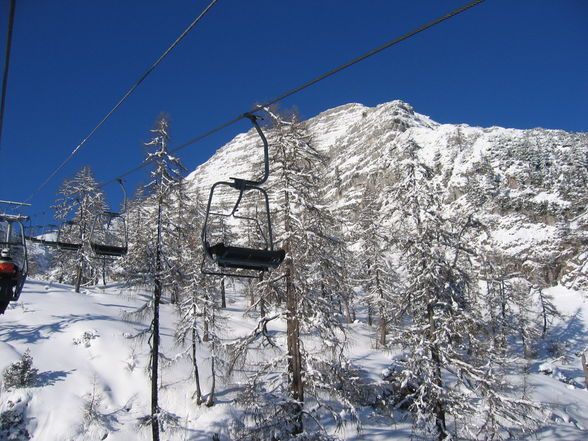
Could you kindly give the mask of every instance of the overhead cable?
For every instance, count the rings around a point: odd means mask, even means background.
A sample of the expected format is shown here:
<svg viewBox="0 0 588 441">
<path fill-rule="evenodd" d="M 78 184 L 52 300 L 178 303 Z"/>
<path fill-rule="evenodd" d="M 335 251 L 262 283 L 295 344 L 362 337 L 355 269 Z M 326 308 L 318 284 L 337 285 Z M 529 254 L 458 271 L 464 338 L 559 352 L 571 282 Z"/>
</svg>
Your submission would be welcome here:
<svg viewBox="0 0 588 441">
<path fill-rule="evenodd" d="M 180 42 L 195 26 L 215 4 L 219 0 L 212 0 L 211 2 L 203 11 L 172 44 L 149 68 L 123 96 L 107 114 L 75 148 L 68 156 L 29 197 L 26 201 L 29 201 L 39 193 L 74 156 L 86 143 L 95 133 L 112 115 L 123 103 L 139 86 L 147 77 L 161 62 Z"/>
<path fill-rule="evenodd" d="M 245 118 L 247 114 L 257 112 L 278 102 L 347 68 L 407 39 L 480 4 L 486 0 L 475 0 L 441 17 L 422 26 L 368 52 L 344 64 L 273 99 L 263 104 L 257 105 L 251 110 L 242 114 L 223 124 L 205 133 L 194 138 L 171 150 L 170 153 L 174 153 L 191 145 Z M 106 186 L 114 182 L 118 179 L 132 174 L 142 169 L 153 162 L 153 158 L 128 171 L 116 178 L 101 184 L 100 188 Z"/>
<path fill-rule="evenodd" d="M 10 0 L 9 18 L 8 23 L 7 38 L 5 52 L 4 68 L 2 82 L 2 89 L 0 103 L 0 149 L 1 151 L 1 146 L 3 126 L 4 114 L 7 90 L 8 75 L 11 50 L 11 46 L 14 23 L 15 9 L 15 0 Z"/>
</svg>

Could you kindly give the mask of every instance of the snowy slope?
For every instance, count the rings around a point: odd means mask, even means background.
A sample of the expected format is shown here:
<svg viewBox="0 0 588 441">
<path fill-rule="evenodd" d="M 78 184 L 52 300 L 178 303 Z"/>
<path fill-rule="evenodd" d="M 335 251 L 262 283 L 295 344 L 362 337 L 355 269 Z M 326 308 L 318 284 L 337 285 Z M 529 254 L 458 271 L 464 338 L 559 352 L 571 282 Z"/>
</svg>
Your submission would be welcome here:
<svg viewBox="0 0 588 441">
<path fill-rule="evenodd" d="M 88 290 L 82 294 L 75 294 L 69 286 L 50 285 L 40 282 L 28 281 L 19 304 L 12 305 L 0 323 L 0 366 L 2 370 L 28 349 L 39 372 L 34 387 L 2 392 L 2 412 L 19 400 L 26 405 L 26 428 L 34 441 L 106 439 L 115 440 L 148 439 L 149 430 L 138 429 L 138 419 L 149 413 L 150 391 L 146 365 L 147 344 L 145 340 L 130 338 L 144 328 L 144 324 L 124 316 L 142 303 L 145 297 L 136 292 L 131 296 L 116 288 Z M 163 393 L 163 407 L 173 413 L 178 413 L 183 419 L 202 418 L 207 421 L 206 411 L 201 410 L 195 418 L 191 413 L 195 407 L 191 400 L 192 389 L 181 382 L 190 376 L 190 367 L 180 362 L 178 366 L 163 371 L 162 376 L 171 393 Z M 172 341 L 175 319 L 170 307 L 163 307 L 162 334 L 168 354 L 173 355 L 177 350 Z M 194 435 L 191 439 L 209 439 L 214 431 L 219 431 L 222 418 L 214 417 L 215 423 L 206 422 L 195 432 L 187 427 L 178 439 L 183 439 L 190 434 Z M 84 403 L 90 400 L 93 394 L 101 400 L 98 408 L 103 417 L 99 423 L 88 424 L 83 421 Z M 174 386 L 178 381 L 182 387 Z"/>
<path fill-rule="evenodd" d="M 1 391 L 0 413 L 16 409 L 24 414 L 23 423 L 12 430 L 27 430 L 31 439 L 39 441 L 88 440 L 137 440 L 150 438 L 149 430 L 138 428 L 137 420 L 149 412 L 149 381 L 146 373 L 147 343 L 129 337 L 144 328 L 144 323 L 127 318 L 124 314 L 140 305 L 144 299 L 144 294 L 123 292 L 117 287 L 91 289 L 77 295 L 69 287 L 29 281 L 19 302 L 11 306 L 0 322 L 0 370 L 4 369 L 29 349 L 38 372 L 34 387 Z M 551 336 L 561 343 L 561 357 L 542 356 L 531 364 L 527 382 L 531 398 L 545 405 L 545 426 L 527 439 L 568 441 L 588 439 L 588 396 L 577 354 L 587 346 L 588 302 L 586 294 L 558 287 L 548 290 L 565 316 L 554 325 Z M 164 408 L 178 418 L 178 429 L 172 432 L 169 426 L 161 438 L 168 440 L 210 440 L 215 432 L 225 441 L 230 419 L 238 416 L 238 410 L 230 403 L 239 385 L 223 380 L 217 390 L 217 404 L 210 408 L 195 405 L 192 398 L 193 386 L 188 363 L 180 362 L 173 367 L 162 370 L 162 403 Z M 380 374 L 387 365 L 392 354 L 374 348 L 372 330 L 359 320 L 350 326 L 350 353 L 354 361 L 373 382 L 381 381 Z M 410 425 L 400 419 L 392 420 L 365 408 L 360 410 L 364 425 L 361 433 L 349 427 L 340 435 L 349 440 L 410 440 Z M 225 341 L 247 333 L 254 324 L 252 319 L 244 317 L 245 300 L 229 290 Z M 163 353 L 170 357 L 179 352 L 172 340 L 175 317 L 171 305 L 163 305 Z M 100 422 L 88 423 L 83 420 L 84 404 L 93 396 L 102 398 L 97 408 L 101 417 Z M 208 366 L 204 361 L 200 367 L 204 381 L 204 391 L 208 390 Z M 274 330 L 279 334 L 284 326 L 277 323 Z M 6 431 L 0 433 L 8 439 Z"/>
</svg>

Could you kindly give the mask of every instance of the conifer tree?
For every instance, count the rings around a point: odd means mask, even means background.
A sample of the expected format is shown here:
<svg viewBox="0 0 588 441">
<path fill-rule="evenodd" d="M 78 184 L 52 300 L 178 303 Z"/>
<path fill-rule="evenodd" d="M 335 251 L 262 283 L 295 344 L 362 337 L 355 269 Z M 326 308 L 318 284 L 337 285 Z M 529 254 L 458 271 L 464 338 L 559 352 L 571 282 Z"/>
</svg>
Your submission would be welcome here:
<svg viewBox="0 0 588 441">
<path fill-rule="evenodd" d="M 525 425 L 530 403 L 508 397 L 503 393 L 508 387 L 501 376 L 505 366 L 494 352 L 488 315 L 483 309 L 482 294 L 476 271 L 480 257 L 476 244 L 476 236 L 480 234 L 479 225 L 471 216 L 462 216 L 442 212 L 438 188 L 433 185 L 433 171 L 420 161 L 418 155 L 419 145 L 412 144 L 405 147 L 405 156 L 399 164 L 398 175 L 405 177 L 397 185 L 390 199 L 396 210 L 396 236 L 400 238 L 401 257 L 400 262 L 406 276 L 405 286 L 399 293 L 394 313 L 406 324 L 396 330 L 396 342 L 406 350 L 397 382 L 404 391 L 403 403 L 413 412 L 416 427 L 441 440 L 457 437 L 461 439 L 478 439 L 488 434 L 498 438 L 502 436 L 503 425 Z M 482 425 L 475 425 L 481 419 Z"/>
<path fill-rule="evenodd" d="M 317 399 L 322 394 L 328 394 L 340 408 L 345 408 L 351 420 L 355 414 L 350 399 L 357 381 L 349 376 L 352 369 L 344 358 L 342 349 L 345 339 L 339 296 L 345 262 L 343 241 L 338 238 L 338 226 L 322 202 L 318 184 L 325 158 L 313 146 L 307 128 L 296 117 L 286 118 L 274 112 L 269 112 L 273 127 L 266 133 L 270 145 L 271 175 L 268 181 L 272 199 L 274 233 L 279 247 L 286 251 L 286 258 L 280 267 L 258 285 L 262 297 L 273 311 L 261 318 L 257 328 L 252 334 L 236 343 L 232 349 L 237 358 L 247 351 L 244 346 L 258 344 L 275 349 L 277 357 L 258 366 L 258 372 L 250 378 L 241 400 L 249 409 L 251 418 L 236 430 L 236 438 L 290 439 L 301 435 L 306 429 L 305 425 L 326 411 L 340 423 L 345 423 L 338 412 L 328 412 L 329 406 L 325 400 Z M 274 375 L 284 360 L 268 329 L 273 320 L 281 318 L 286 320 L 286 365 L 281 375 Z M 319 427 L 317 439 L 327 439 Z M 305 414 L 313 417 L 305 422 Z"/>
<path fill-rule="evenodd" d="M 61 197 L 54 206 L 57 218 L 63 220 L 69 217 L 70 221 L 63 224 L 59 240 L 62 242 L 79 244 L 78 250 L 59 251 L 57 261 L 64 275 L 73 270 L 74 274 L 68 273 L 67 279 L 72 280 L 75 286 L 75 292 L 79 292 L 82 284 L 95 279 L 95 273 L 98 269 L 90 244 L 92 227 L 95 217 L 106 209 L 106 205 L 103 193 L 94 177 L 90 167 L 85 166 L 72 178 L 64 181 L 59 191 Z"/>
<path fill-rule="evenodd" d="M 152 298 L 147 305 L 152 314 L 151 322 L 148 330 L 150 346 L 151 405 L 150 423 L 152 430 L 152 440 L 158 441 L 160 436 L 160 420 L 163 412 L 159 404 L 160 315 L 160 305 L 165 291 L 171 294 L 170 288 L 177 279 L 177 261 L 174 250 L 177 245 L 174 219 L 177 215 L 175 202 L 181 178 L 180 171 L 183 167 L 178 159 L 170 154 L 168 150 L 170 137 L 168 118 L 162 114 L 151 131 L 153 138 L 144 145 L 152 150 L 147 153 L 147 160 L 155 165 L 150 174 L 151 181 L 146 187 L 146 195 L 140 204 L 131 205 L 129 223 L 137 222 L 141 229 L 131 234 L 132 240 L 127 257 L 124 263 L 129 283 L 144 283 L 153 288 Z"/>
</svg>

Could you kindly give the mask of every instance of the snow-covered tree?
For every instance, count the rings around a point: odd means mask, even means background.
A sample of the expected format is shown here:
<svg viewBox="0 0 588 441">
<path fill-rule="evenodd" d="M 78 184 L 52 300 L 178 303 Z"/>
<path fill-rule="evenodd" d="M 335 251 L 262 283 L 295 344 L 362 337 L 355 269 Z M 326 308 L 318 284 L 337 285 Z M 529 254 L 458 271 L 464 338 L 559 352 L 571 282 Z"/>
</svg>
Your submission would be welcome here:
<svg viewBox="0 0 588 441">
<path fill-rule="evenodd" d="M 4 389 L 29 387 L 33 385 L 39 370 L 33 367 L 33 359 L 28 348 L 23 354 L 20 360 L 9 365 L 3 372 L 3 385 Z"/>
<path fill-rule="evenodd" d="M 79 292 L 82 283 L 95 282 L 99 266 L 94 254 L 90 245 L 92 225 L 96 217 L 106 209 L 106 205 L 103 193 L 94 177 L 90 167 L 85 166 L 72 178 L 64 181 L 59 191 L 60 197 L 53 207 L 56 211 L 56 217 L 62 220 L 69 219 L 61 228 L 59 242 L 78 244 L 79 248 L 72 250 L 59 250 L 56 257 L 57 269 L 64 281 L 72 280 L 75 286 L 75 292 Z"/>
<path fill-rule="evenodd" d="M 349 375 L 353 370 L 346 361 L 342 350 L 345 339 L 340 296 L 344 284 L 345 246 L 339 237 L 337 224 L 322 202 L 319 186 L 324 158 L 313 146 L 307 128 L 296 117 L 286 118 L 270 111 L 272 127 L 267 133 L 270 146 L 272 174 L 268 182 L 272 198 L 274 232 L 278 245 L 286 251 L 286 258 L 280 267 L 258 285 L 261 295 L 268 305 L 268 311 L 251 334 L 233 345 L 233 353 L 237 359 L 245 353 L 248 346 L 259 345 L 275 349 L 275 357 L 258 366 L 258 371 L 250 377 L 240 402 L 250 409 L 242 425 L 235 432 L 241 439 L 287 439 L 304 436 L 305 430 L 323 432 L 317 423 L 321 415 L 328 414 L 339 423 L 345 422 L 341 415 L 346 414 L 353 420 L 354 411 L 350 398 L 356 382 Z M 286 319 L 286 366 L 282 354 L 268 331 L 273 320 Z"/>
<path fill-rule="evenodd" d="M 381 215 L 381 202 L 378 194 L 368 187 L 364 193 L 355 225 L 355 235 L 360 258 L 354 260 L 357 281 L 362 289 L 363 295 L 362 299 L 367 305 L 368 324 L 372 326 L 374 314 L 377 318 L 377 342 L 380 347 L 386 347 L 387 343 L 388 330 L 392 316 L 391 312 L 396 300 L 396 291 L 398 287 L 398 275 L 393 267 L 392 243 Z"/>
<path fill-rule="evenodd" d="M 403 394 L 401 403 L 413 412 L 416 427 L 442 441 L 453 436 L 460 439 L 478 439 L 487 435 L 499 438 L 506 435 L 502 430 L 510 425 L 524 427 L 530 404 L 507 395 L 508 385 L 504 381 L 507 364 L 495 352 L 491 337 L 491 324 L 484 310 L 483 291 L 477 277 L 480 257 L 476 243 L 481 231 L 478 222 L 471 216 L 443 211 L 439 190 L 434 184 L 433 171 L 418 159 L 418 144 L 406 145 L 405 156 L 398 166 L 398 174 L 404 178 L 396 185 L 390 201 L 395 207 L 395 236 L 399 238 L 401 253 L 400 262 L 405 278 L 404 288 L 399 292 L 394 312 L 400 325 L 394 332 L 395 340 L 404 350 L 396 380 L 397 387 Z"/>
<path fill-rule="evenodd" d="M 177 287 L 179 300 L 177 304 L 180 317 L 176 330 L 176 339 L 182 344 L 189 342 L 184 355 L 188 355 L 192 363 L 195 385 L 195 400 L 197 404 L 213 405 L 217 373 L 217 368 L 221 361 L 219 356 L 222 346 L 221 342 L 220 331 L 223 320 L 221 310 L 222 304 L 214 300 L 221 296 L 221 291 L 224 285 L 224 279 L 204 275 L 201 271 L 201 266 L 195 263 L 202 260 L 203 254 L 202 244 L 199 236 L 193 231 L 200 231 L 203 223 L 203 209 L 198 199 L 194 198 L 190 206 L 186 210 L 182 229 L 187 232 L 181 243 L 183 260 L 185 264 L 182 268 Z M 201 384 L 198 360 L 206 358 L 210 360 L 212 384 L 208 393 L 204 392 Z"/>
<path fill-rule="evenodd" d="M 159 441 L 160 421 L 159 386 L 160 332 L 160 304 L 164 293 L 173 294 L 172 286 L 177 279 L 178 263 L 177 253 L 178 239 L 174 221 L 177 215 L 177 207 L 174 200 L 180 187 L 182 165 L 178 159 L 169 153 L 169 125 L 167 117 L 163 115 L 156 120 L 155 128 L 151 130 L 153 138 L 144 144 L 149 150 L 145 159 L 155 165 L 150 174 L 151 181 L 146 187 L 146 195 L 140 204 L 131 205 L 129 217 L 130 228 L 136 221 L 140 231 L 131 233 L 132 240 L 127 257 L 124 262 L 125 272 L 129 283 L 140 283 L 152 287 L 153 291 L 152 297 L 146 306 L 152 313 L 151 323 L 148 329 L 150 349 L 151 401 L 150 421 L 154 441 Z"/>
</svg>

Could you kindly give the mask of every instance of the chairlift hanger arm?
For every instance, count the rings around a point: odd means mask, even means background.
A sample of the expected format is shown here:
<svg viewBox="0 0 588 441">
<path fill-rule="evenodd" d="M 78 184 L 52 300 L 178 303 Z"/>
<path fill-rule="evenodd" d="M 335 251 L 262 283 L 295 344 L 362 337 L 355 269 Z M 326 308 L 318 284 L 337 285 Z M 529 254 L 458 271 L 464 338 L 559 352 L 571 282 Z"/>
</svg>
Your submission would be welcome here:
<svg viewBox="0 0 588 441">
<path fill-rule="evenodd" d="M 264 153 L 264 175 L 261 179 L 257 181 L 253 181 L 236 178 L 231 177 L 230 179 L 234 180 L 236 185 L 239 185 L 238 189 L 245 188 L 249 186 L 256 186 L 261 185 L 266 182 L 269 177 L 269 147 L 267 139 L 264 134 L 259 125 L 257 121 L 259 117 L 251 113 L 246 113 L 242 115 L 249 119 L 255 128 L 263 143 Z"/>
<path fill-rule="evenodd" d="M 116 180 L 119 184 L 123 193 L 123 207 L 122 212 L 125 213 L 126 211 L 127 199 L 127 195 L 126 190 L 123 183 L 124 182 L 121 178 L 117 178 Z"/>
</svg>

